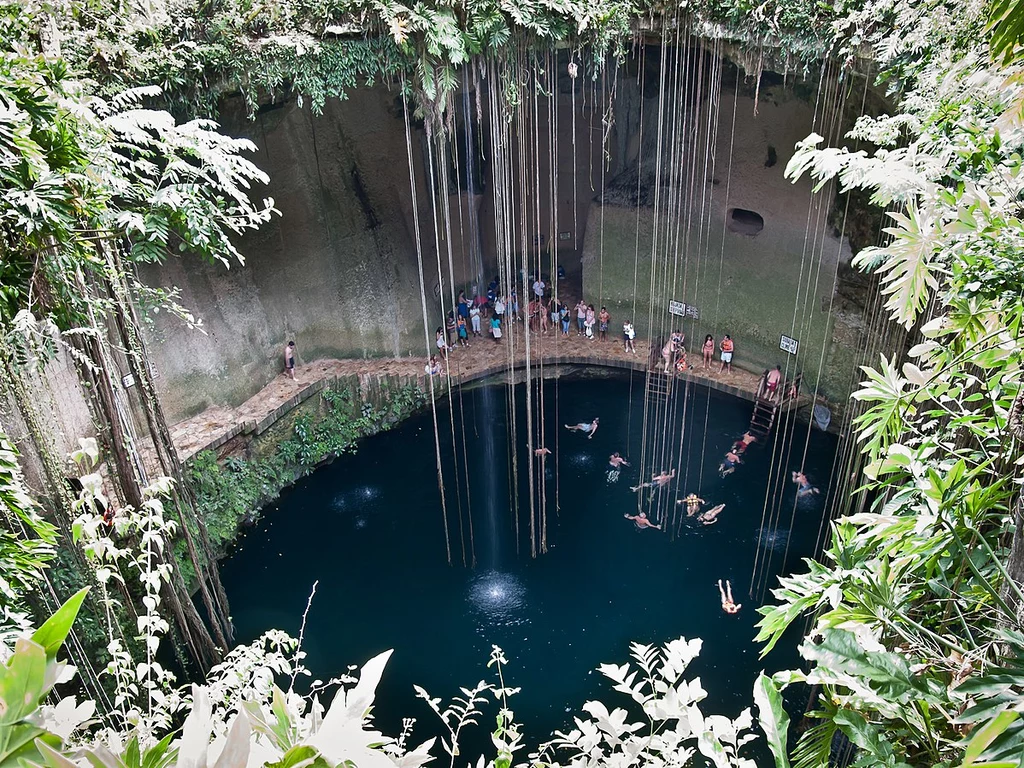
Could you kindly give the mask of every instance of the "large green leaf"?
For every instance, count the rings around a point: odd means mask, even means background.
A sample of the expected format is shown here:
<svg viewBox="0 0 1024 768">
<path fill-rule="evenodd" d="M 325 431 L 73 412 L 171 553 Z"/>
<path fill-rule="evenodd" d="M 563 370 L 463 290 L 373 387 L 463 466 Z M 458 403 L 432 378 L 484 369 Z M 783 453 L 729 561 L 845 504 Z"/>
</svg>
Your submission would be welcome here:
<svg viewBox="0 0 1024 768">
<path fill-rule="evenodd" d="M 44 649 L 46 660 L 53 661 L 67 637 L 89 590 L 88 586 L 75 594 L 70 598 L 48 619 L 33 633 L 32 640 Z"/>
<path fill-rule="evenodd" d="M 776 768 L 790 768 L 788 756 L 788 739 L 789 717 L 784 708 L 781 693 L 774 681 L 762 671 L 755 682 L 753 690 L 753 697 L 758 709 L 758 720 L 775 760 Z"/>
<path fill-rule="evenodd" d="M 29 640 L 22 639 L 17 642 L 14 653 L 5 667 L 0 667 L 0 728 L 16 724 L 38 708 L 39 702 L 44 692 L 46 665 L 46 655 L 43 647 Z"/>
</svg>

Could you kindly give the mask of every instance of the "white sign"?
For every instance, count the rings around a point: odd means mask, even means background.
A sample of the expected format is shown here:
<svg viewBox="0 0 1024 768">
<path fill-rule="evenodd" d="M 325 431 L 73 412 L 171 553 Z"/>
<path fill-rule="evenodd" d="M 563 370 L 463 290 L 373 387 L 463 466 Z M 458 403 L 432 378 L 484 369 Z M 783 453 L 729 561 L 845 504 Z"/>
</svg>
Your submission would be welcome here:
<svg viewBox="0 0 1024 768">
<path fill-rule="evenodd" d="M 699 310 L 695 305 L 687 304 L 683 302 L 675 301 L 669 301 L 669 313 L 678 316 L 699 319 Z"/>
<path fill-rule="evenodd" d="M 566 241 L 570 240 L 572 235 L 570 231 L 563 231 L 559 233 L 558 237 L 560 241 Z"/>
<path fill-rule="evenodd" d="M 794 355 L 797 353 L 799 342 L 795 339 L 782 334 L 780 342 L 780 349 Z"/>
<path fill-rule="evenodd" d="M 122 383 L 124 388 L 128 388 L 132 387 L 135 383 L 135 379 L 133 374 L 129 373 L 122 377 Z"/>
</svg>

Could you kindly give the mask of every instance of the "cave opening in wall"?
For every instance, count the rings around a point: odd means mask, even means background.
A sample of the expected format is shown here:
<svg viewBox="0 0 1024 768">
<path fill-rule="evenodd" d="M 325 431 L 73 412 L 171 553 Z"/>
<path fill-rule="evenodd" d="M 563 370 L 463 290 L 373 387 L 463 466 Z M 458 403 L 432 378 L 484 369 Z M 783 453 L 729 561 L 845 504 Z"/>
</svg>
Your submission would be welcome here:
<svg viewBox="0 0 1024 768">
<path fill-rule="evenodd" d="M 737 233 L 751 236 L 756 235 L 762 231 L 764 227 L 764 220 L 761 215 L 753 211 L 742 208 L 731 208 L 728 213 L 728 220 L 727 225 L 729 230 Z"/>
</svg>

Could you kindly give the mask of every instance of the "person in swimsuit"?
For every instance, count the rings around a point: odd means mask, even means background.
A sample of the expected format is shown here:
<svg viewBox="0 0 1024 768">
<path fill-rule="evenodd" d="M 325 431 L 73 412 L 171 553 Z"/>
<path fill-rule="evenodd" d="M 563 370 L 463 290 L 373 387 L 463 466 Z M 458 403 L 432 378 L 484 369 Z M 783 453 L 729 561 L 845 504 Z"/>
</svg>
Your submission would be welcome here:
<svg viewBox="0 0 1024 768">
<path fill-rule="evenodd" d="M 734 343 L 729 335 L 725 335 L 720 344 L 721 356 L 721 363 L 720 372 L 724 372 L 727 367 L 730 374 L 731 372 L 731 365 L 734 349 Z"/>
<path fill-rule="evenodd" d="M 648 527 L 660 530 L 661 528 L 660 524 L 653 523 L 649 520 L 644 512 L 641 512 L 635 516 L 627 514 L 624 515 L 625 518 L 633 521 L 638 529 L 643 529 Z"/>
<path fill-rule="evenodd" d="M 600 338 L 603 341 L 607 340 L 607 333 L 610 321 L 610 314 L 605 307 L 602 307 L 598 317 Z"/>
<path fill-rule="evenodd" d="M 636 491 L 645 488 L 661 488 L 668 484 L 675 476 L 676 470 L 673 468 L 671 472 L 662 472 L 652 476 L 652 481 L 647 483 L 643 483 L 637 486 L 631 487 L 631 490 Z"/>
<path fill-rule="evenodd" d="M 818 494 L 820 490 L 811 485 L 805 474 L 801 471 L 795 472 L 794 471 L 791 476 L 794 483 L 798 485 L 797 496 L 798 498 L 813 494 Z"/>
<path fill-rule="evenodd" d="M 534 455 L 542 460 L 547 455 L 551 454 L 550 449 L 546 447 L 542 447 L 534 450 Z"/>
<path fill-rule="evenodd" d="M 687 356 L 685 348 L 680 345 L 677 348 L 677 355 L 675 365 L 676 372 L 681 373 L 685 372 L 687 369 Z"/>
<path fill-rule="evenodd" d="M 786 395 L 786 400 L 794 400 L 798 398 L 801 384 L 802 382 L 802 373 L 798 373 L 794 379 L 788 384 Z"/>
<path fill-rule="evenodd" d="M 599 423 L 599 419 L 595 418 L 591 423 L 579 423 L 575 425 L 564 425 L 569 431 L 581 431 L 587 434 L 589 439 L 591 439 L 597 431 Z"/>
<path fill-rule="evenodd" d="M 766 397 L 771 400 L 777 400 L 778 396 L 777 391 L 782 380 L 781 367 L 777 365 L 775 369 L 769 372 L 765 380 L 765 389 Z"/>
<path fill-rule="evenodd" d="M 743 453 L 752 443 L 756 442 L 757 437 L 748 431 L 738 440 L 732 445 L 732 452 L 738 454 Z"/>
<path fill-rule="evenodd" d="M 721 477 L 724 477 L 734 471 L 737 464 L 741 463 L 741 459 L 739 455 L 733 451 L 731 449 L 726 455 L 719 467 L 719 472 Z"/>
<path fill-rule="evenodd" d="M 718 516 L 724 508 L 725 504 L 720 504 L 698 516 L 698 521 L 705 525 L 711 525 L 717 522 L 717 518 Z"/>
<path fill-rule="evenodd" d="M 618 452 L 614 452 L 609 458 L 609 465 L 614 468 L 618 469 L 623 466 L 629 467 L 630 465 L 627 460 L 625 460 Z"/>
<path fill-rule="evenodd" d="M 286 346 L 284 352 L 285 370 L 292 379 L 295 380 L 295 341 L 289 341 Z"/>
<path fill-rule="evenodd" d="M 699 497 L 695 493 L 691 493 L 683 499 L 677 501 L 677 504 L 686 504 L 688 517 L 696 515 L 700 510 L 700 506 L 705 503 L 705 500 Z"/>
<path fill-rule="evenodd" d="M 722 581 L 718 579 L 718 586 L 720 593 L 722 610 L 729 614 L 734 614 L 738 613 L 742 605 L 734 602 L 731 590 L 731 584 L 727 579 L 725 587 L 723 590 Z"/>
<path fill-rule="evenodd" d="M 710 333 L 706 337 L 702 350 L 703 354 L 703 369 L 710 369 L 713 363 L 714 347 L 715 349 L 714 338 Z"/>
<path fill-rule="evenodd" d="M 672 359 L 673 359 L 676 347 L 674 338 L 670 338 L 663 347 L 661 353 L 664 365 L 665 372 L 668 373 L 671 369 Z"/>
</svg>

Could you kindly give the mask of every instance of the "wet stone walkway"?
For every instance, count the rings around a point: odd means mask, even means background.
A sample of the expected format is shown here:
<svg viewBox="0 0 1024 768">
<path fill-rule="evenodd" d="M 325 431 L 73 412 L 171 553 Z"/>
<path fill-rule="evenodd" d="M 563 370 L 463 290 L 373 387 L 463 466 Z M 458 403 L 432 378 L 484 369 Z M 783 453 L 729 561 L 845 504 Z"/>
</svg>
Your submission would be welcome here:
<svg viewBox="0 0 1024 768">
<path fill-rule="evenodd" d="M 325 359 L 304 363 L 300 358 L 295 381 L 282 372 L 257 393 L 238 407 L 213 406 L 171 428 L 173 441 L 183 462 L 204 449 L 215 449 L 237 435 L 247 433 L 260 434 L 289 411 L 337 378 L 358 375 L 364 388 L 377 379 L 388 378 L 419 386 L 425 390 L 430 386 L 425 370 L 426 359 L 420 357 L 403 358 Z M 620 334 L 609 335 L 608 341 L 590 340 L 577 336 L 574 329 L 568 337 L 557 334 L 530 334 L 530 366 L 539 375 L 538 366 L 561 365 L 593 365 L 643 371 L 648 368 L 651 357 L 649 343 L 636 340 L 636 354 L 625 352 Z M 450 353 L 445 370 L 432 381 L 436 391 L 445 391 L 449 384 L 456 386 L 490 376 L 525 367 L 527 359 L 526 339 L 519 324 L 515 332 L 498 343 L 487 337 L 471 339 L 469 348 L 458 347 Z M 760 375 L 733 367 L 732 373 L 720 373 L 717 356 L 711 369 L 705 371 L 699 351 L 689 352 L 688 361 L 692 367 L 687 374 L 693 380 L 745 399 L 753 400 Z M 736 352 L 742 364 L 742 346 Z"/>
</svg>

